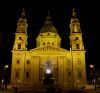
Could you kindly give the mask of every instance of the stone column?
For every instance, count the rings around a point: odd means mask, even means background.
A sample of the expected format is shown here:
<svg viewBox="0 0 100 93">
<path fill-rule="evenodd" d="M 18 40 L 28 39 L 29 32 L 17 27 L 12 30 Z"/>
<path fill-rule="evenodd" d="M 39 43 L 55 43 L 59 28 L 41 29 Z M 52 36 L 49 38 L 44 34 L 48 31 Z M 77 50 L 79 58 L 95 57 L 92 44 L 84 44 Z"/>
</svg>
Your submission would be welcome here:
<svg viewBox="0 0 100 93">
<path fill-rule="evenodd" d="M 59 57 L 58 58 L 58 85 L 62 85 L 63 83 L 63 57 L 61 56 Z"/>
</svg>

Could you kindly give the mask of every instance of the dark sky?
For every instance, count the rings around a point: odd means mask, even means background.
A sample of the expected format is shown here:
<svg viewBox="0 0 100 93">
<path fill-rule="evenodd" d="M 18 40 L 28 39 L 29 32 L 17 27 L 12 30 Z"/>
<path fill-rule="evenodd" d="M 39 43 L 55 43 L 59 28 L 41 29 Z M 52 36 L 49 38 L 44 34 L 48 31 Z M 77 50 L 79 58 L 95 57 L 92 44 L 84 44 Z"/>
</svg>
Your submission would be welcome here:
<svg viewBox="0 0 100 93">
<path fill-rule="evenodd" d="M 72 7 L 74 7 L 76 12 L 77 16 L 79 19 L 81 26 L 81 30 L 83 34 L 83 39 L 85 48 L 87 52 L 86 53 L 86 60 L 87 68 L 92 62 L 95 66 L 95 68 L 99 68 L 100 63 L 99 60 L 99 49 L 100 39 L 99 34 L 100 28 L 99 23 L 100 25 L 100 18 L 99 11 L 100 6 L 98 6 L 98 2 L 92 2 L 94 1 L 89 2 L 82 0 L 73 0 L 78 2 L 73 2 L 70 0 L 66 0 L 66 2 L 52 1 L 48 1 L 44 2 L 41 0 L 41 3 L 40 1 L 34 2 L 27 0 L 27 2 L 24 0 L 23 2 L 20 0 L 20 2 L 16 1 L 9 3 L 11 2 L 5 2 L 0 4 L 1 5 L 3 5 L 0 8 L 0 28 L 1 26 L 0 33 L 0 68 L 1 68 L 6 64 L 11 64 L 11 51 L 13 46 L 14 40 L 14 32 L 15 34 L 18 18 L 20 17 L 22 10 L 22 8 L 25 8 L 26 12 L 27 21 L 29 26 L 28 27 L 28 34 L 29 38 L 28 39 L 29 43 L 28 48 L 30 49 L 35 48 L 35 39 L 38 34 L 41 27 L 44 24 L 45 18 L 48 12 L 48 10 L 50 11 L 50 15 L 51 15 L 54 26 L 57 28 L 58 32 L 62 39 L 62 47 L 69 50 L 69 28 L 70 20 L 72 12 Z"/>
</svg>

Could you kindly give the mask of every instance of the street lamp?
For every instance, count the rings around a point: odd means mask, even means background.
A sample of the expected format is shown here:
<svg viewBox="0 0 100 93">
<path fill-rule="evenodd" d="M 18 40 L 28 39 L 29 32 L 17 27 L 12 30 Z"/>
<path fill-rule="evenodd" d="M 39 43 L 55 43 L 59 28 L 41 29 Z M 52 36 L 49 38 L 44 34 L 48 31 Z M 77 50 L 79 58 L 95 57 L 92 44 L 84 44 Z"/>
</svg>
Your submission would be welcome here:
<svg viewBox="0 0 100 93">
<path fill-rule="evenodd" d="M 91 79 L 91 83 L 94 83 L 94 65 L 92 64 L 89 65 L 90 69 L 90 73 Z"/>
<path fill-rule="evenodd" d="M 90 64 L 90 68 L 93 68 L 94 70 L 94 65 L 92 64 Z"/>
<path fill-rule="evenodd" d="M 6 69 L 10 66 L 8 65 L 6 65 L 5 64 L 4 69 Z"/>
<path fill-rule="evenodd" d="M 78 85 L 80 81 L 81 80 L 77 80 L 77 87 L 78 89 Z"/>
<path fill-rule="evenodd" d="M 6 68 L 9 68 L 9 65 L 5 65 L 3 70 L 2 73 L 2 80 L 3 88 L 7 89 L 7 85 L 9 81 L 8 82 L 9 79 L 8 74 L 9 74 L 7 70 L 9 70 Z"/>
</svg>

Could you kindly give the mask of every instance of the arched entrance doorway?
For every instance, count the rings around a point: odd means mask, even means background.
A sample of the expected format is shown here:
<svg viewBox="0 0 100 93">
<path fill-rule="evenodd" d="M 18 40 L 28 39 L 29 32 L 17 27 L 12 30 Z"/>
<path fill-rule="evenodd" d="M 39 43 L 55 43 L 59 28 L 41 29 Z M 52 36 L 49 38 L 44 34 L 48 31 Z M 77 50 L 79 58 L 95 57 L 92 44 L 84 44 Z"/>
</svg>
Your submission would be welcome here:
<svg viewBox="0 0 100 93">
<path fill-rule="evenodd" d="M 52 62 L 49 60 L 45 62 L 43 66 L 43 84 L 54 84 L 54 69 L 53 62 Z"/>
</svg>

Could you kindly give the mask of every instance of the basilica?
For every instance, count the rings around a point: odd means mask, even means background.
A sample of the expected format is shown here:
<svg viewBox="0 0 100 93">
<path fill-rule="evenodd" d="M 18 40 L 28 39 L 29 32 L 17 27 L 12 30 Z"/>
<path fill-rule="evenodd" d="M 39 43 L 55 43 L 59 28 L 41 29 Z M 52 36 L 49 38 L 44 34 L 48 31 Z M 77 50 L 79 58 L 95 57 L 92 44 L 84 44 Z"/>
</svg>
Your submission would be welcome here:
<svg viewBox="0 0 100 93">
<path fill-rule="evenodd" d="M 25 10 L 23 9 L 22 13 L 18 20 L 13 47 L 12 51 L 12 58 L 11 77 L 11 84 L 33 86 L 37 86 L 49 84 L 54 85 L 65 87 L 69 86 L 73 86 L 82 85 L 86 84 L 86 68 L 85 53 L 84 44 L 82 38 L 82 31 L 81 31 L 79 19 L 77 17 L 74 9 L 73 8 L 72 15 L 69 25 L 70 29 L 70 49 L 67 50 L 63 48 L 61 48 L 61 38 L 59 35 L 57 30 L 53 25 L 51 16 L 48 14 L 46 17 L 46 21 L 45 19 L 43 24 L 44 24 L 41 28 L 36 39 L 36 48 L 31 49 L 27 49 L 28 41 L 27 42 L 28 37 L 27 30 L 28 25 L 27 20 L 25 16 Z"/>
</svg>

